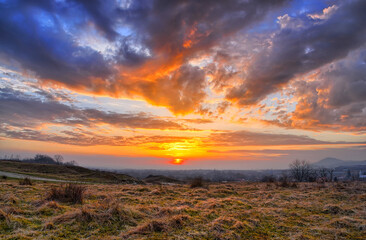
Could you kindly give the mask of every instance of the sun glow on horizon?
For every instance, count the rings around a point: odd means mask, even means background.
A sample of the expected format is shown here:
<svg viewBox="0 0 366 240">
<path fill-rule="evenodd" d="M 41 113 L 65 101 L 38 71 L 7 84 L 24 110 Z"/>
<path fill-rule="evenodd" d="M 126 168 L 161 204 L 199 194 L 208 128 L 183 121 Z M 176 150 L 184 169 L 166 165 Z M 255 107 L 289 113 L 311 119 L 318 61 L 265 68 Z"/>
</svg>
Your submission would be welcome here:
<svg viewBox="0 0 366 240">
<path fill-rule="evenodd" d="M 170 162 L 175 165 L 180 165 L 184 163 L 184 159 L 180 158 L 176 158 L 172 160 L 174 161 Z"/>
</svg>

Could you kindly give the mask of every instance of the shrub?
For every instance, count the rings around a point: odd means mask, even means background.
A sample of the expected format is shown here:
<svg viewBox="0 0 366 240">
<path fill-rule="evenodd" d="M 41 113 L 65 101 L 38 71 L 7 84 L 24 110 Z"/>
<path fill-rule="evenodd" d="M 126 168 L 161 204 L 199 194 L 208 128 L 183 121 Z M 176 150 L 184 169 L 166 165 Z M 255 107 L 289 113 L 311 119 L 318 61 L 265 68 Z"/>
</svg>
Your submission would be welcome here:
<svg viewBox="0 0 366 240">
<path fill-rule="evenodd" d="M 296 160 L 290 164 L 290 173 L 293 179 L 294 179 L 299 182 L 307 181 L 311 181 L 314 180 L 315 176 L 314 177 L 315 172 L 312 168 L 310 164 L 306 161 L 305 160 L 301 161 L 300 160 Z"/>
<path fill-rule="evenodd" d="M 266 175 L 262 177 L 261 182 L 266 182 L 271 183 L 276 182 L 276 178 L 272 175 Z"/>
<path fill-rule="evenodd" d="M 6 180 L 7 178 L 8 177 L 4 175 L 3 174 L 2 179 Z"/>
<path fill-rule="evenodd" d="M 64 185 L 59 186 L 61 187 L 52 187 L 49 192 L 47 199 L 48 200 L 54 200 L 63 202 L 78 203 L 82 204 L 83 203 L 84 195 L 86 189 L 84 186 L 78 185 L 71 183 Z"/>
<path fill-rule="evenodd" d="M 204 187 L 204 182 L 202 177 L 196 177 L 198 178 L 194 178 L 191 182 L 190 187 L 193 188 Z"/>
<path fill-rule="evenodd" d="M 26 178 L 19 180 L 19 184 L 22 185 L 32 185 L 32 181 L 27 177 Z"/>
<path fill-rule="evenodd" d="M 289 180 L 288 176 L 285 174 L 284 174 L 280 177 L 279 182 L 279 186 L 287 188 L 289 187 L 293 188 L 297 188 L 299 186 L 294 182 L 291 183 Z"/>
</svg>

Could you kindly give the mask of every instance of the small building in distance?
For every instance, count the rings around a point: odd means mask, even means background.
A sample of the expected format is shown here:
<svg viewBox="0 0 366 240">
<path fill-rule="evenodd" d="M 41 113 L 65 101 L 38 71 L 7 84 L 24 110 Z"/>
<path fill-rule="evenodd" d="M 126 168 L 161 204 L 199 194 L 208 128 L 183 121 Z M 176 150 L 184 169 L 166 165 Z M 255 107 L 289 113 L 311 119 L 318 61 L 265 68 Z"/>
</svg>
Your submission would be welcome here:
<svg viewBox="0 0 366 240">
<path fill-rule="evenodd" d="M 364 181 L 366 181 L 366 172 L 361 170 L 359 172 L 359 180 Z"/>
</svg>

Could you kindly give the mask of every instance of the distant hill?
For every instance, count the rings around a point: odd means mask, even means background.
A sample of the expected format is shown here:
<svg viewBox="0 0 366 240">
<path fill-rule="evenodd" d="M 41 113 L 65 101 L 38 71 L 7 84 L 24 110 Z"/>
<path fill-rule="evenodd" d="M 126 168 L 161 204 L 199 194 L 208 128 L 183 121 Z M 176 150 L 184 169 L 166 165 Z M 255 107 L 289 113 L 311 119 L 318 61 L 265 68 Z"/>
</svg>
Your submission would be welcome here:
<svg viewBox="0 0 366 240">
<path fill-rule="evenodd" d="M 170 177 L 168 177 L 161 175 L 148 175 L 144 180 L 145 182 L 155 184 L 173 183 L 178 184 L 178 183 L 182 183 L 184 182 Z"/>
<path fill-rule="evenodd" d="M 312 164 L 312 165 L 316 167 L 320 167 L 333 168 L 341 166 L 349 166 L 362 165 L 366 165 L 366 160 L 360 161 L 351 161 L 341 160 L 336 158 L 332 158 L 328 157 L 321 160 Z"/>
<path fill-rule="evenodd" d="M 143 182 L 135 178 L 125 174 L 114 173 L 105 171 L 92 170 L 84 167 L 67 165 L 43 164 L 18 161 L 0 160 L 0 170 L 3 171 L 24 174 L 35 176 L 39 177 L 73 181 L 89 182 L 108 183 L 143 183 Z"/>
</svg>

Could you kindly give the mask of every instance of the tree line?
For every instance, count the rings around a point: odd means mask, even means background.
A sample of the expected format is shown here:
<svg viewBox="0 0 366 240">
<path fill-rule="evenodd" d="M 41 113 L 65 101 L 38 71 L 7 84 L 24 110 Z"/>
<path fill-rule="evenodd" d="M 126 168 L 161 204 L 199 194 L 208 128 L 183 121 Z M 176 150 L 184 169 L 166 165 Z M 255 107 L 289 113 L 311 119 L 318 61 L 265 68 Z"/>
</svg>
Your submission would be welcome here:
<svg viewBox="0 0 366 240">
<path fill-rule="evenodd" d="M 9 160 L 20 161 L 28 163 L 48 164 L 60 165 L 71 166 L 76 166 L 78 165 L 76 161 L 64 161 L 64 159 L 62 155 L 57 154 L 52 157 L 48 155 L 42 154 L 37 154 L 32 158 L 26 158 L 21 160 L 19 156 L 15 156 L 15 158 L 13 155 L 4 157 L 5 160 Z"/>
<path fill-rule="evenodd" d="M 330 168 L 321 168 L 317 169 L 313 168 L 307 161 L 304 161 L 296 160 L 290 164 L 290 174 L 292 178 L 296 181 L 301 182 L 308 182 L 321 181 L 325 182 L 326 181 L 330 181 L 330 182 L 334 180 L 333 176 L 334 172 L 334 169 Z"/>
</svg>

